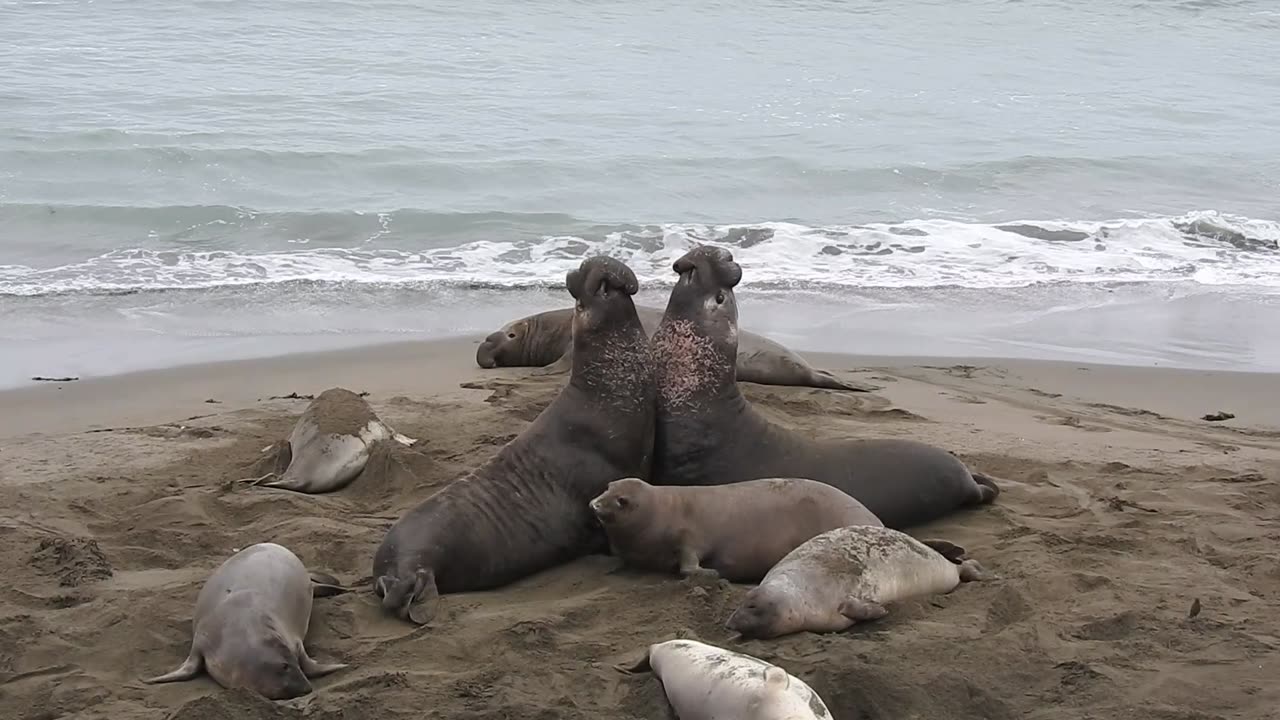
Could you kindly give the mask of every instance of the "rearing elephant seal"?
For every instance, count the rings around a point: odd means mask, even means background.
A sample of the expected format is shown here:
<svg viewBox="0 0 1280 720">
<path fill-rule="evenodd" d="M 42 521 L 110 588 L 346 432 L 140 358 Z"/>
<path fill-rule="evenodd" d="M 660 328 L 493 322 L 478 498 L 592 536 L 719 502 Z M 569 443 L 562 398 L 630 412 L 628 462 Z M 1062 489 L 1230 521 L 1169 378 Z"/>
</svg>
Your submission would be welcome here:
<svg viewBox="0 0 1280 720">
<path fill-rule="evenodd" d="M 310 657 L 303 646 L 309 625 L 313 595 L 345 592 L 329 577 L 309 573 L 299 558 L 288 549 L 275 543 L 257 543 L 238 552 L 224 562 L 205 583 L 197 598 L 193 623 L 193 640 L 188 657 L 180 667 L 170 673 L 142 680 L 149 684 L 192 679 L 204 668 L 217 683 L 226 688 L 244 687 L 273 700 L 291 699 L 313 692 L 309 680 L 343 669 L 345 664 L 321 664 Z M 322 584 L 316 588 L 311 587 L 313 577 Z"/>
<path fill-rule="evenodd" d="M 653 486 L 638 478 L 625 478 L 610 483 L 607 490 L 590 503 L 605 531 L 614 554 L 631 566 L 659 572 L 676 572 L 684 576 L 721 577 L 735 583 L 757 582 L 784 556 L 812 537 L 827 530 L 857 524 L 883 525 L 879 519 L 853 497 L 827 484 L 800 478 L 770 478 L 713 486 Z"/>
<path fill-rule="evenodd" d="M 903 532 L 881 527 L 852 526 L 821 533 L 785 556 L 745 598 L 725 623 L 727 628 L 750 638 L 771 638 L 798 632 L 839 632 L 858 622 L 878 619 L 888 614 L 886 603 L 932 594 L 949 593 L 961 583 L 992 578 L 974 559 L 963 559 L 964 549 L 939 540 L 957 552 L 954 561 Z"/>
<path fill-rule="evenodd" d="M 488 336 L 477 348 L 476 361 L 481 368 L 538 366 L 545 375 L 570 369 L 572 353 L 570 326 L 573 309 L 563 309 L 544 312 L 514 320 Z M 827 372 L 815 369 L 803 358 L 779 343 L 754 333 L 742 332 L 736 359 L 737 380 L 767 385 L 812 387 L 860 392 L 874 391 L 876 387 L 865 383 L 838 379 Z M 652 335 L 662 319 L 662 310 L 638 305 L 636 309 L 647 334 Z"/>
<path fill-rule="evenodd" d="M 492 589 L 581 555 L 604 543 L 587 504 L 617 477 L 647 476 L 651 465 L 654 428 L 654 390 L 648 342 L 631 298 L 639 288 L 635 274 L 617 259 L 595 256 L 567 275 L 566 288 L 577 301 L 572 326 L 574 353 L 570 380 L 556 398 L 526 429 L 477 470 L 440 490 L 400 518 L 391 528 L 374 556 L 374 587 L 386 610 L 421 625 L 435 614 L 439 594 Z"/>
<path fill-rule="evenodd" d="M 934 520 L 961 507 L 993 502 L 999 489 L 989 476 L 970 472 L 960 460 L 945 450 L 916 441 L 892 439 L 820 439 L 807 437 L 771 423 L 744 398 L 735 380 L 735 359 L 738 347 L 737 305 L 733 291 L 743 273 L 726 249 L 699 245 L 672 265 L 678 277 L 662 320 L 652 340 L 657 388 L 657 432 L 654 455 L 654 485 L 713 485 L 767 477 L 804 477 L 833 485 L 857 499 L 889 527 L 903 527 Z"/>
</svg>

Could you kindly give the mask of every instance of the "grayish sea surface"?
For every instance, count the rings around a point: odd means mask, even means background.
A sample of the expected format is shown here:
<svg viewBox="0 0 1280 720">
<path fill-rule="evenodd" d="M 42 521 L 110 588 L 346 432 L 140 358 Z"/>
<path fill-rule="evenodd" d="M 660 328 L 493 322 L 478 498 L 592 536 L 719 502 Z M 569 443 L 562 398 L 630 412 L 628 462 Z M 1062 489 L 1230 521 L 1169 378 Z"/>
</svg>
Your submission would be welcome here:
<svg viewBox="0 0 1280 720">
<path fill-rule="evenodd" d="M 858 352 L 1021 356 L 1238 369 L 1280 367 L 1280 4 L 1270 0 L 802 0 L 743 2 L 560 0 L 439 2 L 244 0 L 0 0 L 0 386 L 26 383 L 31 375 L 95 375 L 212 359 L 483 331 L 526 313 L 569 304 L 563 274 L 596 251 L 622 257 L 638 272 L 650 304 L 664 305 L 672 261 L 694 242 L 724 243 L 744 265 L 743 326 L 805 349 Z"/>
</svg>

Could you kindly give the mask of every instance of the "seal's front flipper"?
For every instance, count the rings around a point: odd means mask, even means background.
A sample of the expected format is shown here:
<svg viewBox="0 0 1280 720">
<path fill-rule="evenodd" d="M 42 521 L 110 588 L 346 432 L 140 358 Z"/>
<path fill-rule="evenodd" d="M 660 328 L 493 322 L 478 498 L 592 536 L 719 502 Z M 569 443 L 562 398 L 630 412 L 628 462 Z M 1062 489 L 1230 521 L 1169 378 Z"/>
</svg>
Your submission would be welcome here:
<svg viewBox="0 0 1280 720">
<path fill-rule="evenodd" d="M 415 591 L 409 605 L 406 609 L 406 618 L 417 625 L 425 625 L 431 621 L 438 612 L 440 601 L 438 589 L 434 576 L 434 572 L 429 570 L 420 570 L 417 574 Z"/>
<path fill-rule="evenodd" d="M 697 552 L 686 546 L 680 550 L 679 569 L 679 574 L 687 580 L 698 583 L 716 583 L 721 577 L 716 570 L 702 567 Z"/>
<path fill-rule="evenodd" d="M 261 485 L 278 480 L 279 476 L 276 472 L 270 472 L 258 477 L 254 477 L 244 478 L 233 481 L 235 483 L 243 483 L 251 485 Z"/>
<path fill-rule="evenodd" d="M 530 372 L 530 375 L 537 376 L 541 376 L 561 374 L 569 371 L 572 367 L 572 347 L 570 346 L 562 356 L 551 364 L 536 369 Z"/>
<path fill-rule="evenodd" d="M 312 585 L 312 589 L 313 597 L 327 597 L 346 593 L 351 591 L 351 589 L 343 586 L 334 576 L 312 570 L 309 574 Z"/>
<path fill-rule="evenodd" d="M 869 621 L 885 617 L 888 613 L 887 609 L 879 603 L 854 597 L 850 597 L 840 604 L 838 610 L 840 614 L 856 622 Z"/>
<path fill-rule="evenodd" d="M 139 679 L 144 683 L 149 684 L 166 683 L 191 679 L 200 673 L 204 666 L 203 657 L 199 652 L 193 649 L 182 665 L 173 671 L 156 677 Z"/>
<path fill-rule="evenodd" d="M 966 552 L 965 548 L 945 540 L 935 539 L 920 539 L 921 543 L 934 550 L 951 562 L 955 564 L 960 564 L 965 558 Z"/>
<path fill-rule="evenodd" d="M 418 440 L 394 431 L 391 435 L 395 441 L 405 446 L 411 446 L 418 442 Z"/>
<path fill-rule="evenodd" d="M 300 648 L 298 654 L 299 666 L 305 676 L 309 679 L 319 678 L 337 671 L 349 667 L 344 663 L 335 663 L 329 664 L 319 663 L 309 656 L 304 648 Z"/>
</svg>

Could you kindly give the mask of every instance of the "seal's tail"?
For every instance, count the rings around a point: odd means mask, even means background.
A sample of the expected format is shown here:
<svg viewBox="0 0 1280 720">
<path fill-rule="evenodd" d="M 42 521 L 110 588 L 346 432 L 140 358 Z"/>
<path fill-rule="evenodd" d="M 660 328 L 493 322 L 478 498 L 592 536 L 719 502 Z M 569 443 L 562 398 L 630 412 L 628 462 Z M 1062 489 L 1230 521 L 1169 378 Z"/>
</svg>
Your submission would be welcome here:
<svg viewBox="0 0 1280 720">
<path fill-rule="evenodd" d="M 983 473 L 971 471 L 971 475 L 977 484 L 979 489 L 979 500 L 977 504 L 990 504 L 1000 495 L 1000 489 L 992 476 Z"/>
</svg>

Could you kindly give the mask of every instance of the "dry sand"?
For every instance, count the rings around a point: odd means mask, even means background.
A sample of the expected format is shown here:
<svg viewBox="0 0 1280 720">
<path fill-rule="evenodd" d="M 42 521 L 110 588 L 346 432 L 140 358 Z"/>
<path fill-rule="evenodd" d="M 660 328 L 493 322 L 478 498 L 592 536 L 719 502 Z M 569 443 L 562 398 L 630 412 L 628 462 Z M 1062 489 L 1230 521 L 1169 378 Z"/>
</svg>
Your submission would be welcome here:
<svg viewBox="0 0 1280 720">
<path fill-rule="evenodd" d="M 1001 579 L 965 585 L 950 595 L 898 605 L 887 618 L 843 634 L 733 643 L 721 625 L 747 587 L 695 588 L 671 578 L 616 571 L 613 558 L 594 556 L 494 592 L 447 596 L 433 625 L 419 629 L 381 615 L 367 586 L 372 554 L 393 518 L 495 452 L 553 398 L 563 378 L 529 378 L 523 370 L 480 371 L 472 366 L 472 342 L 413 344 L 187 368 L 0 393 L 0 568 L 0 718 L 22 718 L 663 718 L 664 697 L 652 676 L 622 676 L 610 667 L 655 641 L 682 635 L 732 647 L 782 665 L 818 690 L 839 720 L 1066 718 L 1275 718 L 1280 690 L 1280 375 L 1187 372 L 1030 362 L 814 357 L 814 364 L 884 388 L 873 394 L 748 385 L 746 394 L 777 421 L 817 435 L 918 438 L 947 447 L 975 466 L 1006 479 L 997 505 L 962 513 L 912 533 L 957 541 Z M 208 679 L 145 687 L 136 678 L 171 670 L 189 651 L 193 600 L 208 574 L 234 550 L 259 541 L 281 541 L 312 567 L 360 585 L 357 593 L 317 600 L 308 645 L 318 660 L 351 662 L 353 668 L 317 681 L 315 694 L 282 704 L 222 689 Z M 422 443 L 376 460 L 350 487 L 325 497 L 228 483 L 252 473 L 264 447 L 285 437 L 307 400 L 268 399 L 271 395 L 312 394 L 336 385 L 363 392 L 382 418 Z M 1198 419 L 1220 409 L 1238 415 L 1224 424 Z"/>
</svg>

